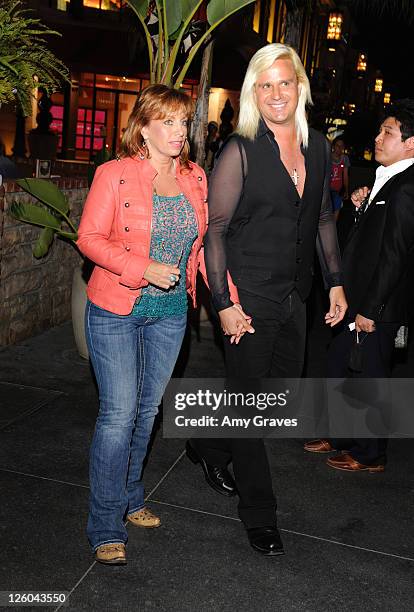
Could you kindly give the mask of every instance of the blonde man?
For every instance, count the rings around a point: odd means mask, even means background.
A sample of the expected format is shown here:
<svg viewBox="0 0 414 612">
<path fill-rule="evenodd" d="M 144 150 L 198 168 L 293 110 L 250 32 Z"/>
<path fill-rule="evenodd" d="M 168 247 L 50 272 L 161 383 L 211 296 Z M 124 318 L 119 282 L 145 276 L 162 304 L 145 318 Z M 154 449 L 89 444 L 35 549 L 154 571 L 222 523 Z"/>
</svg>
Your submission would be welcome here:
<svg viewBox="0 0 414 612">
<path fill-rule="evenodd" d="M 209 284 L 225 338 L 225 351 L 228 376 L 246 379 L 272 377 L 300 377 L 303 369 L 306 328 L 305 302 L 312 285 L 314 252 L 317 245 L 326 284 L 330 289 L 330 308 L 325 321 L 332 326 L 341 321 L 347 308 L 342 286 L 334 219 L 332 215 L 329 190 L 330 160 L 329 145 L 323 136 L 307 126 L 306 105 L 311 103 L 310 85 L 303 66 L 295 50 L 282 44 L 269 44 L 251 58 L 241 92 L 239 121 L 236 133 L 223 149 L 212 174 L 209 192 L 210 222 L 205 244 L 205 252 Z M 283 547 L 276 525 L 276 505 L 265 447 L 262 439 L 194 440 L 186 446 L 190 458 L 200 462 L 208 482 L 216 491 L 228 496 L 238 491 L 240 517 L 246 528 L 251 547 L 265 555 L 283 554 Z M 238 289 L 239 304 L 230 300 L 227 278 L 227 269 Z M 226 468 L 231 460 L 236 482 Z"/>
</svg>

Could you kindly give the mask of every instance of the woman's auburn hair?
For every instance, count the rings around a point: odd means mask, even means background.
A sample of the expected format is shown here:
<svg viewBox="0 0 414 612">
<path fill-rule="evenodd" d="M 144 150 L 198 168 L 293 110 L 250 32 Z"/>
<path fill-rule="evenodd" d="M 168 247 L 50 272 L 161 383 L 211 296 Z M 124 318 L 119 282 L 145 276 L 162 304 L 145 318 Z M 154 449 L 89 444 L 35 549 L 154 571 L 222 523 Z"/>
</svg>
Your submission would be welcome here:
<svg viewBox="0 0 414 612">
<path fill-rule="evenodd" d="M 281 59 L 287 59 L 291 61 L 298 81 L 299 95 L 298 104 L 295 115 L 295 120 L 297 139 L 306 148 L 308 144 L 309 132 L 306 114 L 306 104 L 311 105 L 312 101 L 309 81 L 299 56 L 292 47 L 279 43 L 271 43 L 258 50 L 250 60 L 240 94 L 240 111 L 236 133 L 251 140 L 255 140 L 260 120 L 260 113 L 258 109 L 255 94 L 256 81 L 261 73 L 271 68 L 275 61 Z"/>
<path fill-rule="evenodd" d="M 163 119 L 167 117 L 181 112 L 186 116 L 187 120 L 191 119 L 193 112 L 193 101 L 188 95 L 180 91 L 161 84 L 155 84 L 146 87 L 140 91 L 128 121 L 118 152 L 118 157 L 122 158 L 129 157 L 134 157 L 138 155 L 142 158 L 149 158 L 149 154 L 148 147 L 144 147 L 144 140 L 141 132 L 143 127 L 149 124 L 151 120 Z M 179 156 L 180 162 L 183 169 L 190 170 L 189 157 L 190 148 L 187 138 Z"/>
</svg>

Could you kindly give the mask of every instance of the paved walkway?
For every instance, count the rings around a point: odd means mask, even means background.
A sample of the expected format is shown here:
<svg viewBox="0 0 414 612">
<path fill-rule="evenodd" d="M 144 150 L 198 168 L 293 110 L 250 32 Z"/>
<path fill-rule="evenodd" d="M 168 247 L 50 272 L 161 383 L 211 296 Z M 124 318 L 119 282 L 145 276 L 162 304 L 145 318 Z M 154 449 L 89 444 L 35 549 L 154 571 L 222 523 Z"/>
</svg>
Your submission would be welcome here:
<svg viewBox="0 0 414 612">
<path fill-rule="evenodd" d="M 378 475 L 341 473 L 326 467 L 323 458 L 304 453 L 301 440 L 272 440 L 267 444 L 279 503 L 278 516 L 287 555 L 274 558 L 261 557 L 250 548 L 237 516 L 235 499 L 225 499 L 211 491 L 203 479 L 199 467 L 191 464 L 183 454 L 183 441 L 162 439 L 161 429 L 157 431 L 145 474 L 149 506 L 162 517 L 163 526 L 153 531 L 129 528 L 128 565 L 124 567 L 106 567 L 95 563 L 85 537 L 88 500 L 88 451 L 97 411 L 97 398 L 88 363 L 77 356 L 69 323 L 0 352 L 0 455 L 1 521 L 0 590 L 70 592 L 68 610 L 145 612 L 151 610 L 176 612 L 251 611 L 305 611 L 400 612 L 412 610 L 414 598 L 413 471 L 414 446 L 411 440 L 391 442 L 387 472 Z M 211 377 L 223 375 L 222 357 L 210 324 L 203 324 L 198 335 L 190 331 L 179 372 L 188 376 Z M 316 323 L 311 329 L 308 356 L 308 375 L 322 375 L 328 332 Z M 408 362 L 399 365 L 398 375 L 411 375 L 413 361 L 411 353 Z"/>
</svg>

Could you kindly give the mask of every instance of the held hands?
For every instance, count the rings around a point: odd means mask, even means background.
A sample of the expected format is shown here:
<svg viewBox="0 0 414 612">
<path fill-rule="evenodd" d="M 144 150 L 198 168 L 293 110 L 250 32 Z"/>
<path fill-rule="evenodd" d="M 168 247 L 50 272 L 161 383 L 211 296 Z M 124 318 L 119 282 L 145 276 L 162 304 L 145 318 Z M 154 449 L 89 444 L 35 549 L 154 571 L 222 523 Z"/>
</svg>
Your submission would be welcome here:
<svg viewBox="0 0 414 612">
<path fill-rule="evenodd" d="M 355 328 L 357 332 L 358 332 L 362 331 L 367 333 L 371 333 L 375 331 L 375 324 L 374 320 L 369 319 L 363 316 L 364 315 L 357 314 L 356 318 L 355 319 Z"/>
<path fill-rule="evenodd" d="M 180 270 L 178 266 L 176 266 L 155 261 L 151 261 L 144 273 L 143 278 L 151 284 L 163 289 L 167 290 L 176 285 L 180 277 Z"/>
<path fill-rule="evenodd" d="M 234 305 L 219 312 L 220 322 L 224 335 L 231 336 L 230 342 L 238 344 L 245 333 L 254 333 L 255 331 L 251 324 L 251 317 L 244 312 L 240 304 L 234 304 Z"/>
<path fill-rule="evenodd" d="M 342 286 L 331 287 L 329 294 L 330 302 L 330 307 L 329 311 L 325 316 L 325 323 L 332 327 L 336 325 L 343 320 L 346 311 L 348 307 L 344 291 Z"/>
<path fill-rule="evenodd" d="M 354 206 L 358 209 L 359 209 L 364 200 L 369 196 L 370 190 L 369 188 L 365 186 L 360 188 L 359 188 L 352 192 L 351 196 L 351 200 Z"/>
</svg>

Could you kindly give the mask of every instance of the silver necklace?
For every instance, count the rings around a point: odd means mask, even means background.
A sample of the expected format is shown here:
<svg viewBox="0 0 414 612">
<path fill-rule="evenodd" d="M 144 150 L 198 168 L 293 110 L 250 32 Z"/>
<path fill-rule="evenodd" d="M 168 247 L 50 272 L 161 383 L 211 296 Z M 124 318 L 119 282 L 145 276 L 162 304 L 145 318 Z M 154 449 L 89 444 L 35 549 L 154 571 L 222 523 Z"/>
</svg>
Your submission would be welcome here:
<svg viewBox="0 0 414 612">
<path fill-rule="evenodd" d="M 295 186 L 299 185 L 298 184 L 298 182 L 299 176 L 296 168 L 294 168 L 292 174 L 291 173 L 291 178 Z"/>
</svg>

